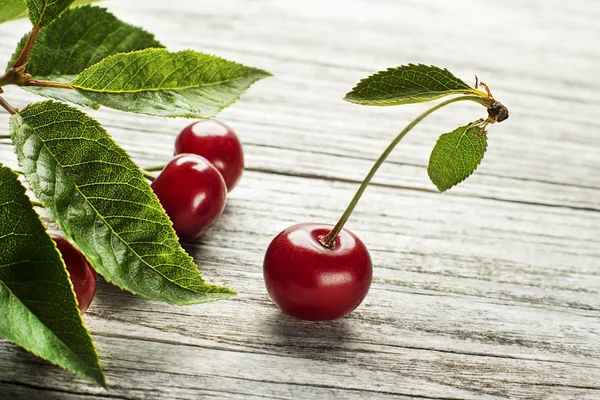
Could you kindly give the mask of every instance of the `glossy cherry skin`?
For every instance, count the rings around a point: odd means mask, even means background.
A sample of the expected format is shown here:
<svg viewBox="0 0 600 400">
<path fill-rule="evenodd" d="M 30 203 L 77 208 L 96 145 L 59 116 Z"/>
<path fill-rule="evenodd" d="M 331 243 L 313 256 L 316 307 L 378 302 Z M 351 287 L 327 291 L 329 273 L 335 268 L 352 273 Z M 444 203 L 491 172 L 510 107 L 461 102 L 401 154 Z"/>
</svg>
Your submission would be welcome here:
<svg viewBox="0 0 600 400">
<path fill-rule="evenodd" d="M 70 279 L 73 285 L 76 296 L 81 313 L 85 313 L 89 307 L 94 297 L 96 289 L 96 273 L 91 266 L 82 253 L 77 249 L 64 237 L 56 235 L 51 235 L 64 261 L 70 276 Z"/>
<path fill-rule="evenodd" d="M 171 160 L 151 185 L 161 204 L 172 221 L 174 229 L 181 241 L 193 241 L 203 234 L 220 216 L 226 204 L 227 191 L 225 183 L 221 175 L 213 165 L 203 157 L 192 154 L 181 154 Z"/>
<path fill-rule="evenodd" d="M 228 191 L 230 191 L 236 186 L 240 179 L 244 168 L 244 157 L 241 144 L 236 134 L 228 125 L 214 119 L 195 122 L 183 129 L 176 139 L 175 144 L 175 154 L 189 153 L 199 155 L 205 158 L 214 165 L 224 178 Z"/>
<path fill-rule="evenodd" d="M 263 267 L 264 278 L 267 290 L 272 300 L 287 314 L 303 320 L 333 320 L 344 316 L 351 312 L 363 301 L 369 290 L 372 279 L 372 265 L 370 256 L 363 242 L 350 231 L 343 229 L 336 239 L 333 248 L 328 248 L 320 243 L 319 237 L 328 235 L 333 226 L 313 223 L 304 223 L 288 227 L 273 239 L 266 252 Z"/>
</svg>

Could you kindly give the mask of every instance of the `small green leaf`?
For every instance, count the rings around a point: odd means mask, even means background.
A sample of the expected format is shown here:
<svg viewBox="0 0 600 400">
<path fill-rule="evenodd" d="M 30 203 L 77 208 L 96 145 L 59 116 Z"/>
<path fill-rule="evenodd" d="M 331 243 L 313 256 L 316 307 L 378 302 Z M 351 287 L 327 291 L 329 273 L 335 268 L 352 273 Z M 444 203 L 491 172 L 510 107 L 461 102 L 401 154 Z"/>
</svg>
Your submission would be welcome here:
<svg viewBox="0 0 600 400">
<path fill-rule="evenodd" d="M 246 66 L 214 56 L 188 50 L 172 53 L 163 49 L 147 49 L 125 54 L 118 54 L 107 58 L 85 70 L 73 81 L 72 86 L 89 99 L 104 106 L 124 111 L 168 117 L 210 118 L 238 99 L 241 94 L 255 82 L 270 75 L 264 71 Z"/>
<path fill-rule="evenodd" d="M 432 66 L 409 64 L 408 65 L 387 69 L 362 80 L 345 96 L 344 100 L 357 104 L 375 106 L 389 106 L 430 101 L 449 95 L 472 93 L 486 97 L 487 96 L 456 77 L 447 70 Z"/>
<path fill-rule="evenodd" d="M 13 342 L 38 356 L 106 387 L 105 381 L 92 340 L 83 323 L 77 305 L 74 292 L 65 267 L 55 245 L 42 224 L 15 173 L 0 164 L 0 336 Z"/>
<path fill-rule="evenodd" d="M 229 289 L 206 284 L 192 258 L 182 249 L 171 223 L 141 172 L 126 152 L 115 143 L 97 121 L 67 104 L 49 101 L 28 105 L 10 120 L 11 134 L 19 162 L 33 191 L 60 226 L 63 233 L 76 244 L 97 271 L 117 286 L 152 299 L 173 304 L 188 304 L 225 299 L 234 293 Z"/>
<path fill-rule="evenodd" d="M 431 180 L 436 186 L 441 193 L 461 182 L 471 175 L 476 169 L 482 160 L 487 147 L 487 135 L 485 129 L 478 125 L 483 120 L 479 120 L 468 125 L 460 127 L 449 133 L 445 133 L 439 137 L 436 144 L 431 153 L 428 166 L 428 173 Z"/>
<path fill-rule="evenodd" d="M 3 0 L 3 2 L 0 6 L 0 23 L 1 23 L 17 19 L 26 18 L 27 16 L 27 6 L 24 0 Z M 75 0 L 71 7 L 76 7 L 101 1 L 102 0 Z"/>
<path fill-rule="evenodd" d="M 28 16 L 33 25 L 39 28 L 42 28 L 52 23 L 65 11 L 73 4 L 74 0 L 25 0 L 28 11 Z"/>
<path fill-rule="evenodd" d="M 103 8 L 87 6 L 66 11 L 57 21 L 39 33 L 31 51 L 27 71 L 34 79 L 50 81 L 71 82 L 82 71 L 106 57 L 114 54 L 128 52 L 150 48 L 160 48 L 164 46 L 154 39 L 153 35 L 141 29 L 123 22 Z M 98 104 L 86 98 L 76 91 L 63 89 L 28 87 L 21 88 L 41 95 L 98 109 Z M 27 40 L 27 34 L 19 44 L 8 66 L 12 66 Z"/>
</svg>

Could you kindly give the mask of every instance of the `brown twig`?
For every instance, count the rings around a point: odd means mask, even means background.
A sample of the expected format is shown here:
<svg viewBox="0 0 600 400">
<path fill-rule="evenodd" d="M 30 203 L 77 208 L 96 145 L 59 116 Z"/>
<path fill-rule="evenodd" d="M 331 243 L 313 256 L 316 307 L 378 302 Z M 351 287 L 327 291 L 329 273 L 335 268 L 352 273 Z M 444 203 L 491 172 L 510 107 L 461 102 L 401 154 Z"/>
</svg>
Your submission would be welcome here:
<svg viewBox="0 0 600 400">
<path fill-rule="evenodd" d="M 23 66 L 26 62 L 30 52 L 35 42 L 38 33 L 40 29 L 36 25 L 31 31 L 24 46 L 19 55 L 13 64 L 12 69 L 17 69 Z"/>
<path fill-rule="evenodd" d="M 1 106 L 5 109 L 11 114 L 13 115 L 17 113 L 18 111 L 9 104 L 4 98 L 0 97 L 0 106 Z"/>
</svg>

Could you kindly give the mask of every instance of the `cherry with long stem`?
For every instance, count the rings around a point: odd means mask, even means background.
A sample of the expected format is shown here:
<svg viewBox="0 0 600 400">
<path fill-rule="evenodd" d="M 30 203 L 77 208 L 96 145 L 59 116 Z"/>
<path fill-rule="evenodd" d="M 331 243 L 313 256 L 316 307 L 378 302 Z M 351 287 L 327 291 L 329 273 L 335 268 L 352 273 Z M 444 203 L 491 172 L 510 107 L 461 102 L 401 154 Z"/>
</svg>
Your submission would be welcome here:
<svg viewBox="0 0 600 400">
<path fill-rule="evenodd" d="M 456 97 L 442 102 L 428 109 L 418 116 L 402 130 L 386 148 L 374 164 L 370 170 L 339 220 L 331 231 L 325 236 L 320 237 L 319 240 L 325 247 L 330 248 L 334 245 L 335 239 L 343 228 L 372 179 L 380 167 L 398 144 L 405 136 L 409 132 L 426 117 L 437 110 L 447 105 L 461 101 L 473 101 L 483 105 L 489 107 L 491 103 L 488 99 L 473 95 Z"/>
<path fill-rule="evenodd" d="M 335 226 L 315 223 L 302 223 L 291 226 L 284 230 L 272 240 L 266 251 L 263 266 L 263 276 L 267 290 L 271 298 L 285 313 L 303 320 L 331 320 L 343 317 L 358 307 L 367 295 L 372 281 L 372 262 L 365 244 L 352 232 L 343 228 L 378 169 L 406 134 L 431 113 L 447 105 L 461 101 L 473 101 L 488 108 L 488 120 L 480 119 L 472 124 L 485 124 L 497 122 L 505 109 L 489 95 L 480 95 L 463 95 L 446 100 L 426 110 L 405 127 L 389 144 L 370 170 L 339 220 Z"/>
</svg>

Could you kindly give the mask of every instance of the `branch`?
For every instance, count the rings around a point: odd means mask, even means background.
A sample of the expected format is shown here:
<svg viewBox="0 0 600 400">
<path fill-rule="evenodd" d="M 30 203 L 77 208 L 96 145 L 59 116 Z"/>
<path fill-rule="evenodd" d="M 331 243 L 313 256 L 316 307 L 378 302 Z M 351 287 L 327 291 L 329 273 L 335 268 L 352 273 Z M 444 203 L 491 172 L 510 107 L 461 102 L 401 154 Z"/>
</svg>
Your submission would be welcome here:
<svg viewBox="0 0 600 400">
<path fill-rule="evenodd" d="M 16 114 L 17 112 L 17 110 L 10 105 L 4 98 L 0 97 L 0 105 L 12 115 Z"/>
<path fill-rule="evenodd" d="M 17 69 L 23 66 L 26 62 L 28 56 L 35 42 L 38 33 L 40 29 L 36 25 L 31 31 L 24 46 L 19 55 L 13 64 L 12 69 Z"/>
</svg>

